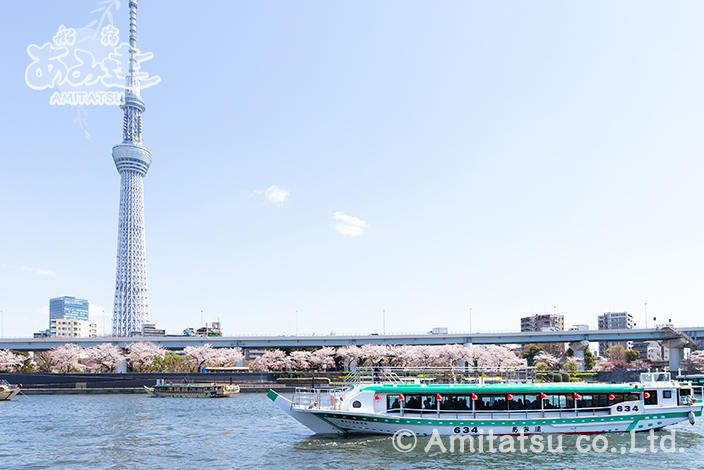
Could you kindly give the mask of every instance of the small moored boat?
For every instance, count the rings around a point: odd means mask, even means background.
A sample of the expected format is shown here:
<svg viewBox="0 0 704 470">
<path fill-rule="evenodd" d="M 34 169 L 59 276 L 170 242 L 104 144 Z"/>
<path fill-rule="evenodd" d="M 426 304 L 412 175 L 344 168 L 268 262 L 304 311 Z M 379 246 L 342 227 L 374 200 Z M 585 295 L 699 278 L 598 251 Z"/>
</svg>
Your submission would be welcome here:
<svg viewBox="0 0 704 470">
<path fill-rule="evenodd" d="M 0 401 L 8 401 L 12 399 L 12 398 L 19 393 L 20 389 L 17 385 L 9 384 L 6 380 L 0 379 Z"/>
<path fill-rule="evenodd" d="M 239 386 L 234 384 L 218 383 L 213 382 L 205 383 L 169 383 L 158 380 L 156 384 L 152 387 L 143 386 L 147 393 L 152 397 L 196 398 L 225 398 L 240 391 Z"/>
<path fill-rule="evenodd" d="M 485 435 L 582 434 L 655 430 L 687 420 L 694 425 L 695 416 L 702 416 L 702 404 L 693 397 L 692 383 L 672 381 L 669 373 L 643 373 L 638 383 L 618 384 L 590 383 L 539 383 L 528 381 L 517 383 L 485 383 L 481 378 L 474 383 L 467 383 L 460 370 L 452 372 L 453 381 L 462 376 L 465 383 L 429 383 L 418 380 L 415 384 L 401 380 L 396 373 L 387 371 L 351 373 L 343 388 L 296 389 L 292 401 L 270 389 L 268 397 L 285 412 L 317 434 L 346 434 L 350 433 L 393 434 L 402 429 L 408 429 L 419 435 L 431 435 L 435 429 L 441 435 Z"/>
</svg>

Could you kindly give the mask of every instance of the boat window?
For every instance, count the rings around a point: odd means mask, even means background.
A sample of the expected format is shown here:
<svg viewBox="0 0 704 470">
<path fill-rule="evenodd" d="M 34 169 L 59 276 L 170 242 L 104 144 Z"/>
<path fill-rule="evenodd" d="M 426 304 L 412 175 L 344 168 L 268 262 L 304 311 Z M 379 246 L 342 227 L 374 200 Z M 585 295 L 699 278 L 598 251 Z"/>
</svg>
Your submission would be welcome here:
<svg viewBox="0 0 704 470">
<path fill-rule="evenodd" d="M 644 396 L 644 404 L 647 405 L 656 405 L 658 404 L 657 395 L 657 391 L 655 390 L 647 390 L 643 393 L 647 393 L 649 395 L 646 399 Z"/>
<path fill-rule="evenodd" d="M 681 388 L 683 389 L 679 389 L 679 395 L 682 396 L 686 396 L 691 395 L 692 391 L 691 389 L 685 388 Z"/>
<path fill-rule="evenodd" d="M 353 400 L 352 406 L 355 408 L 361 408 L 362 405 L 360 401 L 356 400 L 354 402 Z"/>
<path fill-rule="evenodd" d="M 672 394 L 671 390 L 663 390 L 663 397 L 664 399 L 668 399 L 672 398 Z"/>
</svg>

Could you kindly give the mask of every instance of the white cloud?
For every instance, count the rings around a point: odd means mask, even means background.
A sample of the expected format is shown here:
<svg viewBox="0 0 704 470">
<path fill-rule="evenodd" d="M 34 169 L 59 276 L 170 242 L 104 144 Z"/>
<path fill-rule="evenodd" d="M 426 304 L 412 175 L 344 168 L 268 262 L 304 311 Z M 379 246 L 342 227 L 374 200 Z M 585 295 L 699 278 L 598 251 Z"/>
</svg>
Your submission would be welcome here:
<svg viewBox="0 0 704 470">
<path fill-rule="evenodd" d="M 280 187 L 276 185 L 271 185 L 263 193 L 265 198 L 268 203 L 279 206 L 283 205 L 289 197 L 290 193 L 287 189 Z"/>
<path fill-rule="evenodd" d="M 353 237 L 357 237 L 363 235 L 365 232 L 371 225 L 365 221 L 357 217 L 348 215 L 343 212 L 338 211 L 333 213 L 332 219 L 340 222 L 330 227 L 342 235 Z"/>
<path fill-rule="evenodd" d="M 56 274 L 54 271 L 36 267 L 22 266 L 20 269 L 23 271 L 32 272 L 39 275 L 46 276 L 52 276 Z"/>
</svg>

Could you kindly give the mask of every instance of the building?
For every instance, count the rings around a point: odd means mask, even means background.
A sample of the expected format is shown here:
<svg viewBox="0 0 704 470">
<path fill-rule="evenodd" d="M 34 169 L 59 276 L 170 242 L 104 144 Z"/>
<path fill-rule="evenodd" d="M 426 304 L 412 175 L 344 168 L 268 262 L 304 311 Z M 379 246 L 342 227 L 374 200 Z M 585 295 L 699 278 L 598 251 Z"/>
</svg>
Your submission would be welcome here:
<svg viewBox="0 0 704 470">
<path fill-rule="evenodd" d="M 540 331 L 564 331 L 564 315 L 546 314 L 544 315 L 537 314 L 530 316 L 521 318 L 521 332 Z"/>
<path fill-rule="evenodd" d="M 144 214 L 144 179 L 151 162 L 151 152 L 142 145 L 142 113 L 146 110 L 141 96 L 137 61 L 136 26 L 137 1 L 128 1 L 130 19 L 129 52 L 129 62 L 124 99 L 121 107 L 123 111 L 123 141 L 112 148 L 112 156 L 121 180 L 118 233 L 118 246 L 115 291 L 113 314 L 113 336 L 128 336 L 135 331 L 142 331 L 142 325 L 148 318 L 148 303 Z"/>
<path fill-rule="evenodd" d="M 657 341 L 641 341 L 639 342 L 633 342 L 632 349 L 639 352 L 639 359 L 654 362 L 660 361 L 664 359 L 663 349 L 666 349 Z"/>
<path fill-rule="evenodd" d="M 598 330 L 609 329 L 632 329 L 634 326 L 632 315 L 626 312 L 608 312 L 598 316 Z M 606 358 L 606 350 L 610 347 L 617 345 L 621 345 L 626 349 L 632 349 L 633 345 L 630 341 L 623 342 L 613 341 L 603 341 L 599 343 L 599 355 Z"/>
<path fill-rule="evenodd" d="M 564 331 L 564 315 L 548 314 L 543 315 L 539 314 L 536 314 L 531 316 L 521 318 L 521 332 L 542 331 Z M 565 343 L 547 343 L 540 345 L 545 351 L 553 355 L 559 356 L 565 353 Z"/>
<path fill-rule="evenodd" d="M 576 324 L 569 328 L 569 331 L 588 331 L 589 329 L 589 325 L 583 324 Z"/>
<path fill-rule="evenodd" d="M 69 319 L 80 320 L 88 322 L 89 320 L 89 304 L 88 300 L 67 296 L 62 296 L 64 297 L 51 298 L 49 302 L 50 324 L 51 326 L 51 321 L 57 319 Z"/>
<path fill-rule="evenodd" d="M 158 329 L 154 323 L 143 323 L 142 327 L 141 336 L 162 337 L 167 335 L 164 329 Z"/>
<path fill-rule="evenodd" d="M 53 337 L 68 337 L 72 338 L 93 337 L 97 337 L 97 324 L 82 320 L 72 319 L 51 319 L 50 334 Z"/>
</svg>

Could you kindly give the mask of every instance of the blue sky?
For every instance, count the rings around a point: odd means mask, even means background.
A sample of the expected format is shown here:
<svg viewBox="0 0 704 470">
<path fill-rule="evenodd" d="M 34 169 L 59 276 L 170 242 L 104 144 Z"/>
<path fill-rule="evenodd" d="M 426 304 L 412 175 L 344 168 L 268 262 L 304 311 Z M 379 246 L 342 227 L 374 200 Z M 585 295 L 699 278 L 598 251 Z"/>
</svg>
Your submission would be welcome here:
<svg viewBox="0 0 704 470">
<path fill-rule="evenodd" d="M 388 331 L 426 331 L 435 325 L 466 332 L 471 305 L 474 331 L 518 330 L 521 315 L 558 309 L 567 322 L 596 324 L 596 316 L 605 311 L 630 311 L 642 327 L 644 301 L 650 315 L 682 325 L 702 325 L 704 249 L 702 163 L 704 7 L 700 2 L 468 2 L 328 2 L 159 2 L 142 0 L 139 11 L 139 47 L 156 55 L 148 66 L 163 82 L 145 91 L 144 144 L 154 153 L 145 188 L 151 319 L 172 333 L 199 323 L 202 309 L 206 321 L 221 319 L 226 333 L 293 334 L 297 309 L 300 333 L 380 332 L 385 308 Z M 48 42 L 60 24 L 79 27 L 93 20 L 98 1 L 50 2 L 30 0 L 5 4 L 5 17 L 16 19 L 1 29 L 3 105 L 0 114 L 3 143 L 0 195 L 0 304 L 5 336 L 25 336 L 48 325 L 48 297 L 72 295 L 89 299 L 96 313 L 113 309 L 119 180 L 110 149 L 121 140 L 121 111 L 115 107 L 85 107 L 85 131 L 76 123 L 77 109 L 48 105 L 50 92 L 32 90 L 24 83 L 28 44 Z M 124 32 L 128 20 L 124 0 L 114 22 Z M 278 187 L 278 205 L 267 201 L 265 191 Z"/>
</svg>

